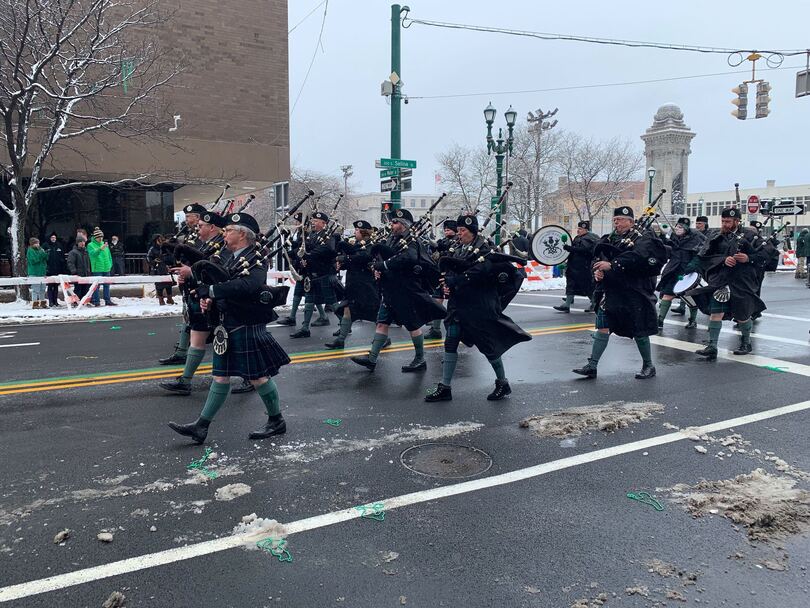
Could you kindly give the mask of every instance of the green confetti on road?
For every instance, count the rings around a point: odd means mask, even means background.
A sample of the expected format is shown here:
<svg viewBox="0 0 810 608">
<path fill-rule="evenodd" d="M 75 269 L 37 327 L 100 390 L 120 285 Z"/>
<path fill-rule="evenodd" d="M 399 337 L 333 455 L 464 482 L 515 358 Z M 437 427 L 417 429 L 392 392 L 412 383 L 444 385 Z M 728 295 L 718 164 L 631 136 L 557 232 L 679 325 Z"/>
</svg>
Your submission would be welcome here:
<svg viewBox="0 0 810 608">
<path fill-rule="evenodd" d="M 110 330 L 120 330 L 121 328 L 121 326 L 112 326 L 111 325 Z"/>
<path fill-rule="evenodd" d="M 378 521 L 384 521 L 385 518 L 384 505 L 381 501 L 376 503 L 368 504 L 355 507 L 356 510 L 360 511 L 360 518 L 371 519 Z"/>
<path fill-rule="evenodd" d="M 156 335 L 156 332 L 148 332 L 147 336 L 152 336 Z"/>
<path fill-rule="evenodd" d="M 342 419 L 332 419 L 331 418 L 323 420 L 324 423 L 334 427 L 337 427 L 341 425 L 342 421 Z"/>
<path fill-rule="evenodd" d="M 786 367 L 776 366 L 766 365 L 761 367 L 773 371 L 781 373 L 787 373 L 787 369 Z"/>
<path fill-rule="evenodd" d="M 627 498 L 652 506 L 656 511 L 663 511 L 664 507 L 656 498 L 652 496 L 647 492 L 640 492 L 636 493 L 630 492 L 626 494 Z"/>
<path fill-rule="evenodd" d="M 197 470 L 212 479 L 214 479 L 217 477 L 217 473 L 213 471 L 208 470 L 204 465 L 207 460 L 212 452 L 212 448 L 206 448 L 204 455 L 198 460 L 194 460 L 187 466 L 187 470 Z"/>
<path fill-rule="evenodd" d="M 284 539 L 279 539 L 271 537 L 257 542 L 256 545 L 259 549 L 266 551 L 277 558 L 279 562 L 284 562 L 293 563 L 293 558 L 286 546 L 288 542 Z"/>
</svg>

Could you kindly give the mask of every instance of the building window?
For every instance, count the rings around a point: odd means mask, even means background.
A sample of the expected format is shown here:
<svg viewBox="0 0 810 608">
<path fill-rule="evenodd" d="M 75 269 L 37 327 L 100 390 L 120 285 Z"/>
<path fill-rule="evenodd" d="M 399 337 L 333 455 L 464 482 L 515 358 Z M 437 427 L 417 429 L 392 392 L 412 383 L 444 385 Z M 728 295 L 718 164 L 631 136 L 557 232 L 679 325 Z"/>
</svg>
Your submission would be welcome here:
<svg viewBox="0 0 810 608">
<path fill-rule="evenodd" d="M 427 200 L 425 199 L 421 199 L 421 208 L 426 208 L 427 204 Z"/>
</svg>

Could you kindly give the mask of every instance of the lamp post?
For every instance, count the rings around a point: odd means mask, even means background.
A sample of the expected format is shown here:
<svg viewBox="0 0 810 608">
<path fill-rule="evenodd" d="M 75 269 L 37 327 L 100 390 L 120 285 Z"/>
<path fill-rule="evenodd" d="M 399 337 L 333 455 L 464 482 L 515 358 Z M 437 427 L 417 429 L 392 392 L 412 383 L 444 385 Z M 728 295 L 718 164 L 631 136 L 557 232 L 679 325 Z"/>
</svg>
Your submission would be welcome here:
<svg viewBox="0 0 810 608">
<path fill-rule="evenodd" d="M 652 205 L 653 196 L 652 198 L 653 185 L 653 181 L 657 170 L 653 167 L 649 167 L 647 171 L 649 181 L 648 196 L 648 206 Z"/>
<path fill-rule="evenodd" d="M 513 129 L 516 122 L 517 112 L 510 107 L 504 114 L 508 131 L 506 139 L 504 139 L 502 128 L 499 128 L 497 139 L 493 137 L 492 130 L 497 111 L 490 102 L 484 110 L 484 115 L 487 128 L 487 134 L 486 138 L 488 154 L 495 153 L 496 163 L 496 196 L 492 198 L 491 207 L 497 205 L 502 193 L 503 179 L 503 162 L 506 155 L 512 156 L 513 136 Z M 500 226 L 502 217 L 506 210 L 505 203 L 499 206 L 496 215 L 497 226 Z M 500 228 L 495 235 L 495 244 L 500 245 Z"/>
</svg>

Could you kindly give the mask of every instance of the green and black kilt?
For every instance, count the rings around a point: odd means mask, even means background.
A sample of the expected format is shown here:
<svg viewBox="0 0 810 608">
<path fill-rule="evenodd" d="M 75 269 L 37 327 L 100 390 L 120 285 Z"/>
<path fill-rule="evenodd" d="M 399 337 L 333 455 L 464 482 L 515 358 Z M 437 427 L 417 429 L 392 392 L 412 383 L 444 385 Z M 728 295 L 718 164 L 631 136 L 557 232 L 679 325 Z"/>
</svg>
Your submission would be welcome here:
<svg viewBox="0 0 810 608">
<path fill-rule="evenodd" d="M 305 292 L 305 302 L 315 304 L 335 304 L 337 301 L 332 282 L 332 275 L 323 275 L 315 278 L 310 277 L 310 288 L 308 292 Z"/>
<path fill-rule="evenodd" d="M 212 375 L 225 377 L 236 376 L 248 380 L 253 380 L 264 377 L 271 377 L 277 375 L 281 367 L 291 362 L 288 355 L 267 330 L 264 324 L 242 326 L 228 331 L 228 346 L 225 355 L 218 355 L 214 353 Z"/>
<path fill-rule="evenodd" d="M 305 296 L 304 287 L 304 281 L 302 277 L 302 280 L 296 282 L 294 288 L 293 297 L 303 298 Z"/>
</svg>

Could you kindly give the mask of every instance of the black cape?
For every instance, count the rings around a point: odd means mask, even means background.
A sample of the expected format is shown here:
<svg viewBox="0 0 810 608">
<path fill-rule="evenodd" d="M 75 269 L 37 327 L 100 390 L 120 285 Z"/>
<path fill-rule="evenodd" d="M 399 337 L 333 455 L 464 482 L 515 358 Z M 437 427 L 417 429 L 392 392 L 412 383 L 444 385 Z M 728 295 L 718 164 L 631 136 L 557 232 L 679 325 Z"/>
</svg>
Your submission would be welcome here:
<svg viewBox="0 0 810 608">
<path fill-rule="evenodd" d="M 565 275 L 566 281 L 566 295 L 575 295 L 592 297 L 594 289 L 593 274 L 591 269 L 593 261 L 593 252 L 596 245 L 599 241 L 599 237 L 595 233 L 589 232 L 584 235 L 574 237 L 570 245 L 564 245 L 564 249 L 570 252 L 566 265 Z"/>
<path fill-rule="evenodd" d="M 708 285 L 689 292 L 703 313 L 710 314 L 711 300 L 715 291 L 728 285 L 730 292 L 729 306 L 730 311 L 723 316 L 725 320 L 735 319 L 741 321 L 747 320 L 754 314 L 760 313 L 767 308 L 757 294 L 760 285 L 758 270 L 767 262 L 768 254 L 762 247 L 762 239 L 752 230 L 744 230 L 740 239 L 733 233 L 726 234 L 719 232 L 712 235 L 702 248 L 697 258 L 697 262 Z M 730 268 L 725 266 L 724 259 L 736 251 L 749 255 L 749 262 L 745 264 L 740 263 Z"/>
<path fill-rule="evenodd" d="M 490 359 L 499 357 L 516 344 L 531 340 L 531 336 L 524 331 L 509 317 L 503 314 L 503 285 L 511 286 L 515 275 L 509 272 L 502 262 L 493 262 L 489 258 L 471 265 L 462 260 L 472 257 L 468 249 L 460 247 L 452 254 L 453 262 L 447 262 L 449 269 L 446 274 L 446 280 L 450 288 L 446 324 L 459 323 L 461 330 L 460 340 L 467 346 L 476 346 L 480 352 Z M 489 247 L 480 235 L 470 246 L 479 249 L 479 255 L 486 253 Z"/>
<path fill-rule="evenodd" d="M 376 321 L 379 308 L 380 300 L 376 282 L 371 267 L 373 260 L 370 250 L 370 246 L 359 242 L 351 243 L 347 241 L 341 241 L 338 245 L 339 258 L 342 268 L 346 270 L 346 283 L 343 298 L 335 307 L 335 311 L 338 316 L 342 316 L 345 307 L 349 308 L 352 321 L 362 320 Z"/>
<path fill-rule="evenodd" d="M 706 241 L 704 234 L 696 230 L 687 229 L 683 236 L 673 234 L 667 243 L 670 256 L 669 260 L 663 269 L 656 290 L 663 295 L 675 295 L 673 291 L 675 283 L 684 275 L 690 273 L 687 269 Z"/>
<path fill-rule="evenodd" d="M 606 315 L 611 332 L 624 337 L 634 338 L 655 335 L 658 329 L 657 324 L 656 297 L 654 291 L 656 278 L 666 259 L 666 250 L 663 243 L 653 233 L 647 233 L 638 237 L 632 247 L 621 251 L 616 251 L 606 246 L 607 255 L 598 256 L 608 258 L 614 268 L 605 273 L 604 279 L 596 283 L 595 295 Z M 600 247 L 617 243 L 621 238 L 614 233 L 604 236 L 600 241 Z"/>
</svg>

